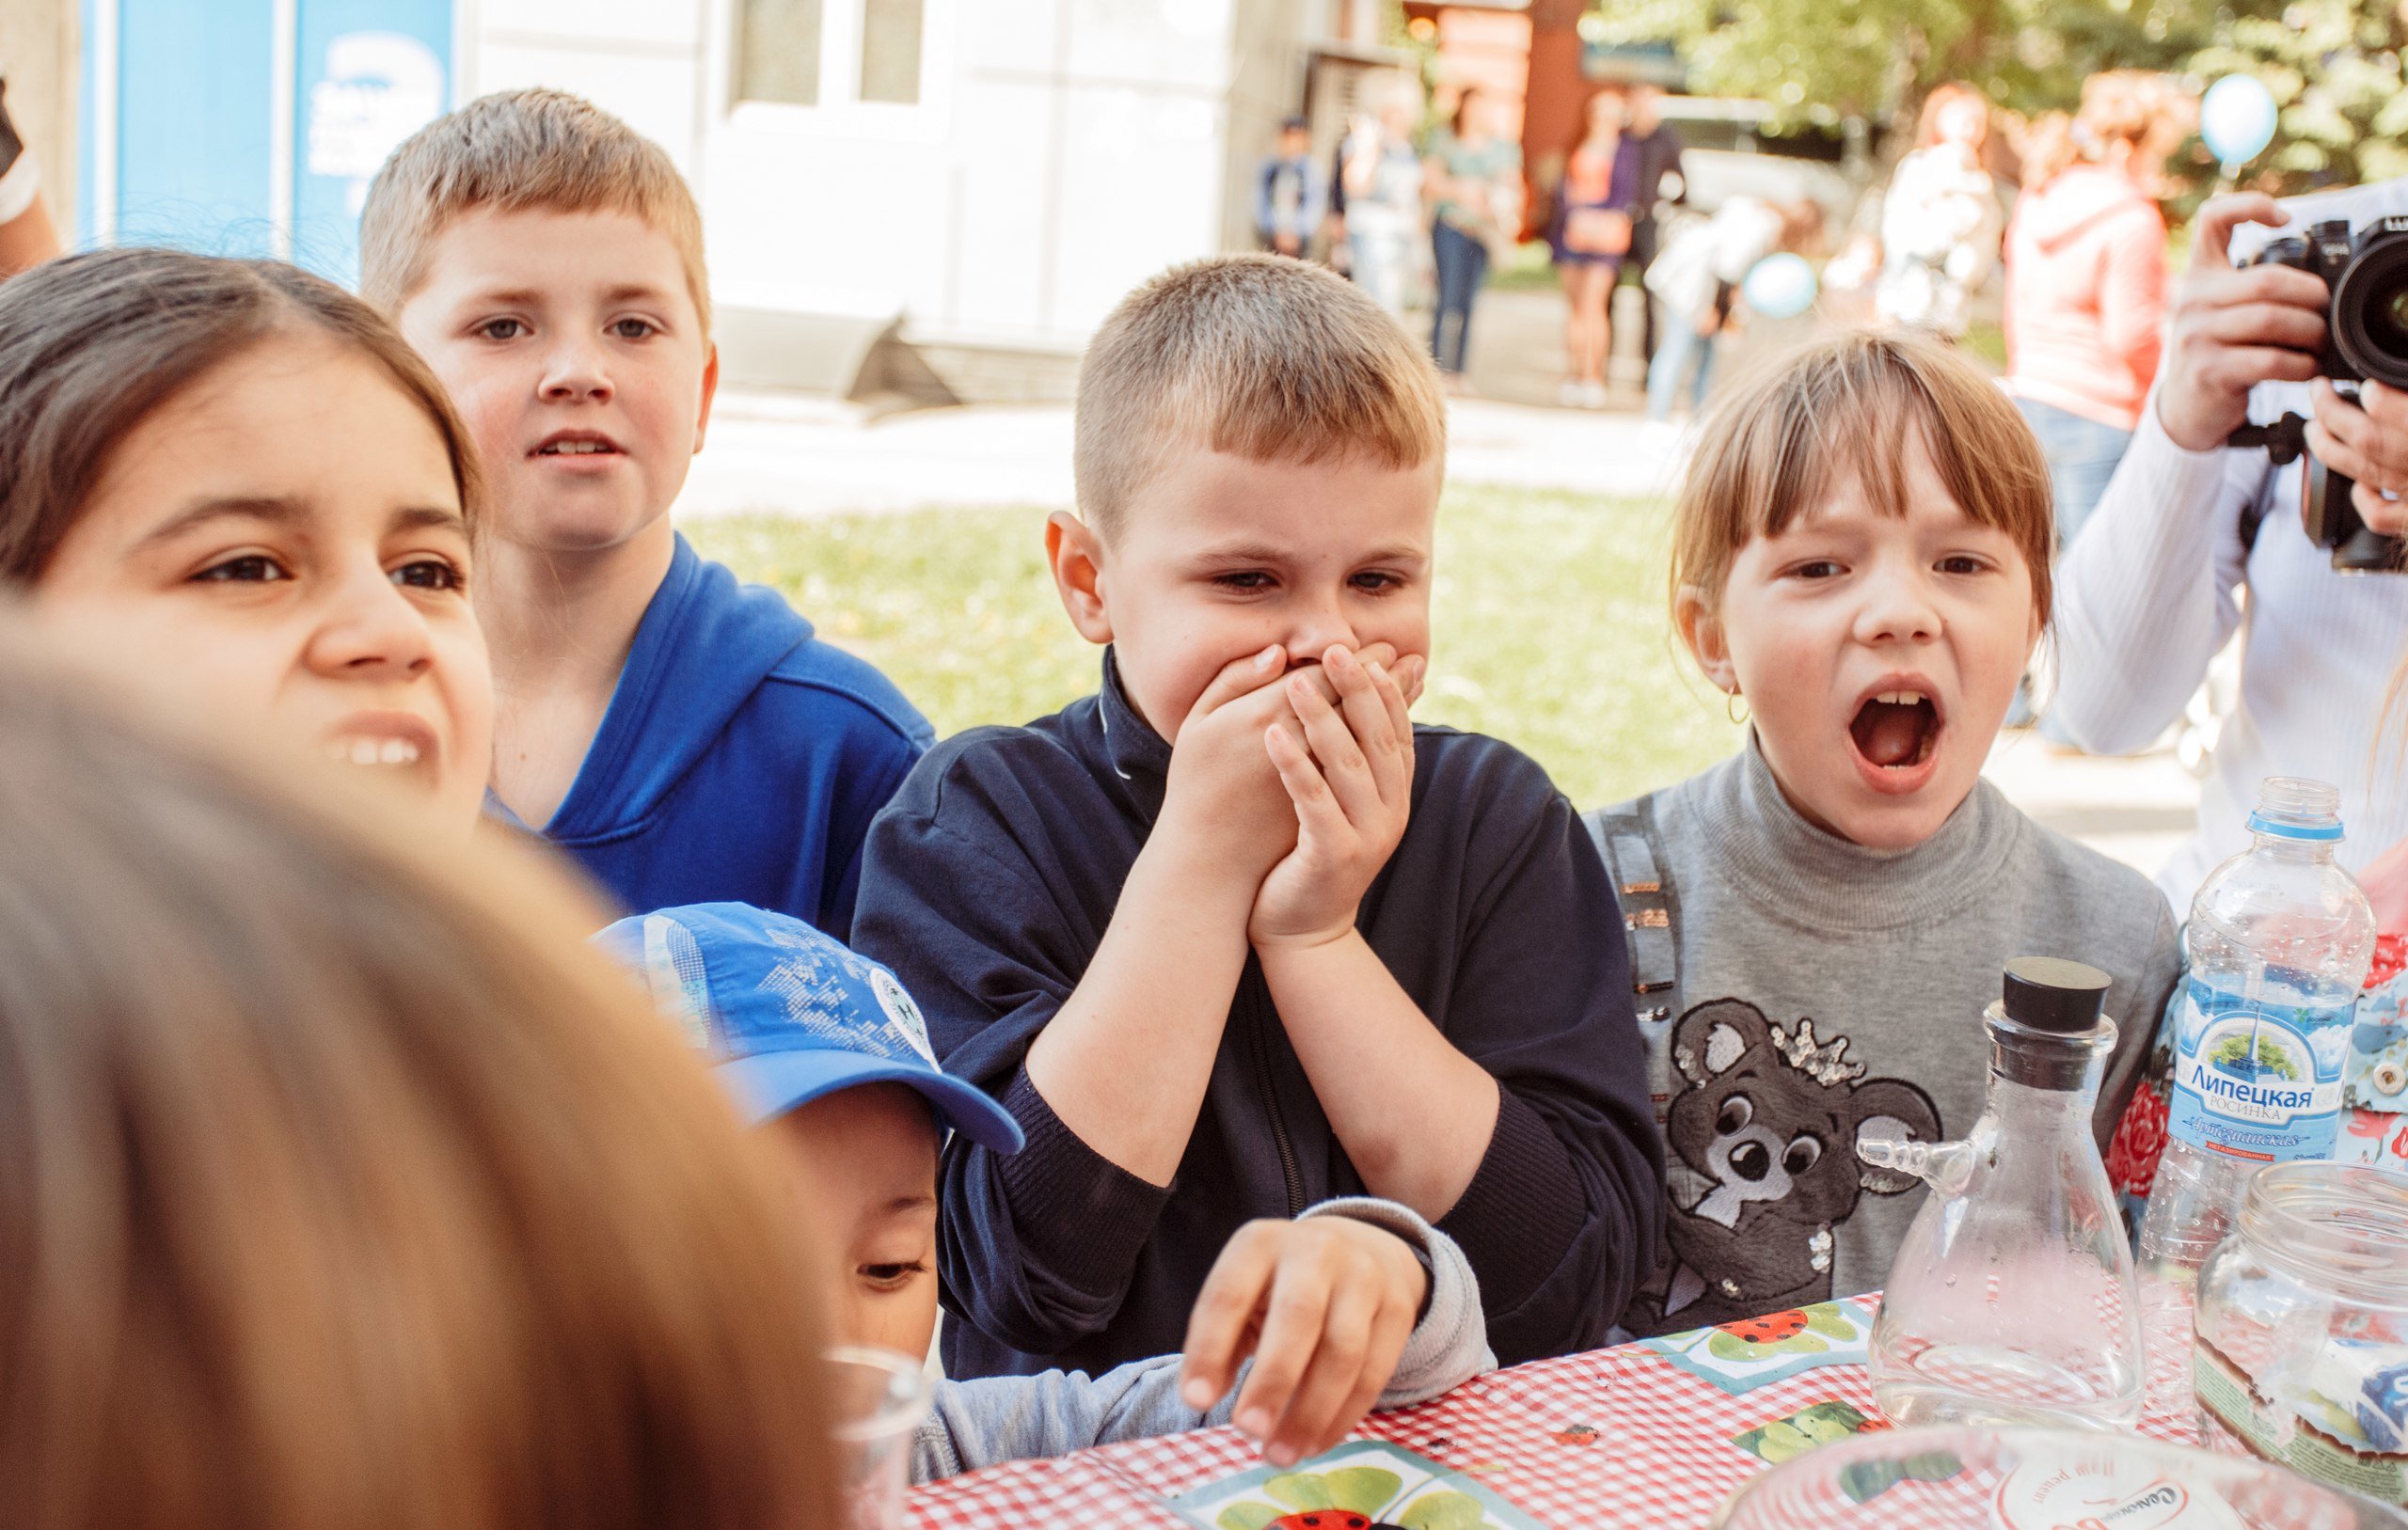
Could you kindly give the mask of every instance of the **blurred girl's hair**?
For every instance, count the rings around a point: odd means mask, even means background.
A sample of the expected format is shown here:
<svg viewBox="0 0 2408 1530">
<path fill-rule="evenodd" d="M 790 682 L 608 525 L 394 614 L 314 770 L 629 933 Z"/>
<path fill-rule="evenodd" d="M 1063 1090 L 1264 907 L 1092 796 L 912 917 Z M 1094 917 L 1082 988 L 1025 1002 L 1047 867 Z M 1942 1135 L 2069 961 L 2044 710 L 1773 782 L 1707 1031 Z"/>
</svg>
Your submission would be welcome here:
<svg viewBox="0 0 2408 1530">
<path fill-rule="evenodd" d="M 2080 151 L 2092 158 L 2102 157 L 2110 146 L 2119 142 L 2131 145 L 2131 166 L 2136 178 L 2154 195 L 2162 195 L 2165 161 L 2198 126 L 2197 93 L 2173 75 L 2140 70 L 2123 70 L 2093 75 L 2084 82 L 2081 104 L 2070 128 Z"/>
<path fill-rule="evenodd" d="M 2082 158 L 2073 128 L 2073 118 L 2062 111 L 2046 113 L 2033 119 L 2022 131 L 2017 144 L 2020 190 L 2025 193 L 2036 192 Z"/>
<path fill-rule="evenodd" d="M 1984 125 L 1983 141 L 1975 146 L 1977 151 L 1987 146 L 1990 128 L 1990 103 L 1976 87 L 1962 81 L 1949 81 L 1935 87 L 1925 99 L 1919 114 L 1913 148 L 1918 150 L 1929 148 L 1941 140 L 1940 118 L 1952 103 L 1972 103 L 1982 109 Z"/>
<path fill-rule="evenodd" d="M 37 657 L 0 611 L 0 1497 L 11 1530 L 811 1530 L 833 1522 L 812 1275 L 769 1173 L 682 1041 L 580 938 L 598 917 L 505 847 L 465 855 L 188 745 L 91 699 L 96 686 Z"/>
</svg>

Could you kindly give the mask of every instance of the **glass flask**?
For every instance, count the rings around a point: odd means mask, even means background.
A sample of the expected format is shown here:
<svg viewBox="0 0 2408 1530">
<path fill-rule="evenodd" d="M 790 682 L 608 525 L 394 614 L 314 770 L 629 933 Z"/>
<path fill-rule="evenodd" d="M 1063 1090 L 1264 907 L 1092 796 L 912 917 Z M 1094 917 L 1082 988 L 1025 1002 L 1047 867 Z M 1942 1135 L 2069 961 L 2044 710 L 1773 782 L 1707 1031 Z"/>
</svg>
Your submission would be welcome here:
<svg viewBox="0 0 2408 1530">
<path fill-rule="evenodd" d="M 930 1409 L 932 1394 L 924 1364 L 909 1356 L 872 1347 L 839 1345 L 825 1353 L 829 1401 L 834 1415 L 833 1434 L 843 1497 L 841 1530 L 902 1530 L 906 1521 L 911 1447 L 917 1428 Z"/>
<path fill-rule="evenodd" d="M 2093 1130 L 2093 1112 L 2103 1065 L 2115 1044 L 2116 1025 L 2100 1013 L 2109 977 L 2085 964 L 2022 956 L 2007 964 L 2002 996 L 1982 1016 L 1992 1044 L 1986 1109 L 1964 1140 L 1932 1144 L 1895 1137 L 1861 1140 L 1858 1152 L 1868 1163 L 1914 1175 L 1931 1187 L 1894 1259 L 1870 1342 L 1875 1397 L 1891 1421 L 1902 1427 L 1938 1424 L 2112 1427 L 2137 1421 L 2145 1399 L 2145 1359 L 2131 1254 Z"/>
</svg>

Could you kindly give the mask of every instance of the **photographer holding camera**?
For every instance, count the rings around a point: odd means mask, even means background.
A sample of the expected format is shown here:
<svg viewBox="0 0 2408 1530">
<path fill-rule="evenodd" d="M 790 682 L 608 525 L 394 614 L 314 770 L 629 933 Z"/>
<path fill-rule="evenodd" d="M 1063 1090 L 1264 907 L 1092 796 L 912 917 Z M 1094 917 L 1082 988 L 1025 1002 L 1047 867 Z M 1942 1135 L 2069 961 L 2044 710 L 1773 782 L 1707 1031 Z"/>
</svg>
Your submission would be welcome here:
<svg viewBox="0 0 2408 1530">
<path fill-rule="evenodd" d="M 2408 580 L 2372 569 L 2397 569 L 2408 492 L 2408 224 L 2395 230 L 2382 220 L 2408 213 L 2408 179 L 2283 202 L 2257 194 L 2213 197 L 2199 212 L 2190 266 L 2175 291 L 2159 379 L 2126 458 L 2059 568 L 2055 619 L 2058 683 L 2052 711 L 2075 744 L 2103 753 L 2143 749 L 2180 716 L 2216 653 L 2245 617 L 2241 697 L 2217 743 L 2194 835 L 2158 878 L 2177 908 L 2184 907 L 2210 868 L 2248 843 L 2244 818 L 2265 775 L 2323 778 L 2340 785 L 2353 870 L 2408 837 L 2408 778 L 2398 748 L 2377 749 L 2381 715 L 2408 641 Z"/>
</svg>

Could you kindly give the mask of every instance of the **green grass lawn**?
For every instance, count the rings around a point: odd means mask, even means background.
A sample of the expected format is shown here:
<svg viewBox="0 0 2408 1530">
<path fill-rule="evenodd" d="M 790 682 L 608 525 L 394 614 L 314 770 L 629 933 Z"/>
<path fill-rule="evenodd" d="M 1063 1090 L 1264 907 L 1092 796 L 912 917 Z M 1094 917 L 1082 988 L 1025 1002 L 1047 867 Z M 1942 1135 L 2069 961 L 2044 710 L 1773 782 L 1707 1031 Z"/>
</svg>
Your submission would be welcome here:
<svg viewBox="0 0 2408 1530">
<path fill-rule="evenodd" d="M 1667 509 L 1659 502 L 1480 487 L 1450 488 L 1441 516 L 1433 679 L 1416 717 L 1507 738 L 1540 760 L 1576 804 L 1592 807 L 1673 781 L 1731 752 L 1739 741 L 1720 699 L 1671 647 L 1663 599 Z M 1021 723 L 1094 688 L 1099 655 L 1069 627 L 1041 559 L 1043 509 L 935 508 L 909 513 L 796 520 L 764 517 L 698 520 L 684 528 L 702 552 L 785 592 L 826 638 L 879 665 L 929 717 L 942 734 L 982 723 Z"/>
</svg>

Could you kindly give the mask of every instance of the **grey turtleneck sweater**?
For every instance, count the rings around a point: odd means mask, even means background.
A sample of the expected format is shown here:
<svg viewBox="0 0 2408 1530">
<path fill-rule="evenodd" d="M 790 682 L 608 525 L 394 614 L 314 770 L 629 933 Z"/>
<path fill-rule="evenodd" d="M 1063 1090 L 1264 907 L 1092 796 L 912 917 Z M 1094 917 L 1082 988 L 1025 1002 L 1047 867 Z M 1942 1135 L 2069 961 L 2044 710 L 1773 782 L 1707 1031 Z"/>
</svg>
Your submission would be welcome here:
<svg viewBox="0 0 2408 1530">
<path fill-rule="evenodd" d="M 1743 753 L 1672 788 L 1587 816 L 1604 844 L 1628 924 L 1656 1119 L 1667 1136 L 1669 1257 L 1623 1318 L 1640 1334 L 1686 1329 L 1877 1288 L 1923 1196 L 1919 1183 L 1864 1166 L 1853 1151 L 1860 1132 L 1904 1129 L 1923 1140 L 1960 1137 L 1983 1110 L 1988 1043 L 1980 1019 L 2010 958 L 2030 954 L 2083 960 L 2114 977 L 2105 1008 L 2120 1028 L 2095 1116 L 2103 1144 L 2131 1094 L 2180 963 L 2175 923 L 2163 897 L 2143 875 L 2029 820 L 1985 780 L 1928 841 L 1904 851 L 1869 850 L 1812 827 L 1784 799 L 1752 738 Z M 1662 864 L 1651 867 L 1644 825 L 1651 817 Z"/>
</svg>

